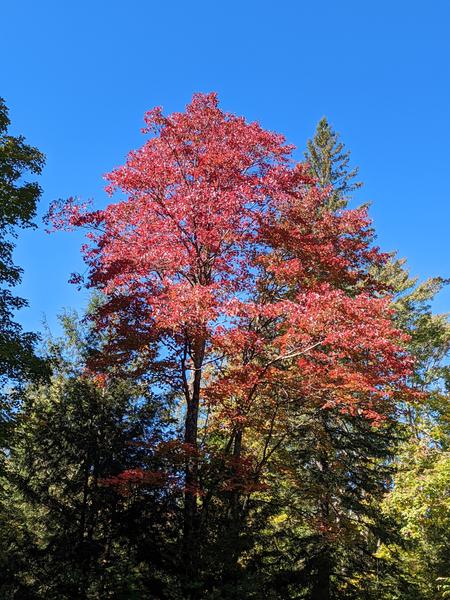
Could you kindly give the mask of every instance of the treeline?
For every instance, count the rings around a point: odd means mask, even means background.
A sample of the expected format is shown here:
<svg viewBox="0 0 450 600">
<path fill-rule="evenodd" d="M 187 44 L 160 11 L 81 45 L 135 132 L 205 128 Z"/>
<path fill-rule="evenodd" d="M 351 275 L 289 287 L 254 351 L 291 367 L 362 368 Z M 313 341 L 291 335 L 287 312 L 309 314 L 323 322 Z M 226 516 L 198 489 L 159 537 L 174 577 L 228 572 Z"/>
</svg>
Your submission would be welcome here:
<svg viewBox="0 0 450 600">
<path fill-rule="evenodd" d="M 42 336 L 39 353 L 35 334 L 25 333 L 15 321 L 15 310 L 26 303 L 11 293 L 22 273 L 12 260 L 16 228 L 32 226 L 41 189 L 27 177 L 40 174 L 45 158 L 22 138 L 8 135 L 8 110 L 0 103 L 0 366 L 2 382 L 0 433 L 0 598 L 5 600 L 126 599 L 191 600 L 195 599 L 428 600 L 450 597 L 450 421 L 448 408 L 450 327 L 445 315 L 432 314 L 431 302 L 447 281 L 437 278 L 421 283 L 409 277 L 404 261 L 378 250 L 366 206 L 349 209 L 350 196 L 361 186 L 344 145 L 324 118 L 307 144 L 304 162 L 296 163 L 283 137 L 220 110 L 215 94 L 195 96 L 184 112 L 166 116 L 158 108 L 146 114 L 147 143 L 108 176 L 110 193 L 120 190 L 125 194 L 102 211 L 92 211 L 71 201 L 53 204 L 46 219 L 57 229 L 87 228 L 89 232 L 84 252 L 89 274 L 72 279 L 93 290 L 87 315 L 63 314 L 61 337 Z"/>
</svg>

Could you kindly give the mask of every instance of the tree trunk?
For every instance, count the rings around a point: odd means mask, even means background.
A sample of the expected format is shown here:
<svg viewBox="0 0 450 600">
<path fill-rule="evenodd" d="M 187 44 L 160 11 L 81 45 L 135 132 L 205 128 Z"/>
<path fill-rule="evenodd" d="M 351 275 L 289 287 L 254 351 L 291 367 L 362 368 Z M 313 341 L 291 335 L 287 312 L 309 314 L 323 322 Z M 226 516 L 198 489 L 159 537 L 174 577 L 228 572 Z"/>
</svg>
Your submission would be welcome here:
<svg viewBox="0 0 450 600">
<path fill-rule="evenodd" d="M 184 519 L 183 540 L 183 561 L 185 573 L 186 588 L 185 592 L 187 598 L 195 598 L 195 592 L 189 592 L 189 587 L 192 591 L 195 584 L 198 568 L 198 513 L 197 503 L 198 485 L 198 445 L 197 441 L 202 369 L 205 347 L 204 340 L 196 344 L 193 357 L 194 369 L 194 374 L 191 393 L 186 395 L 187 406 L 186 411 L 184 443 L 188 445 L 185 467 Z"/>
<path fill-rule="evenodd" d="M 325 548 L 320 553 L 317 560 L 317 573 L 313 585 L 311 596 L 311 600 L 330 600 L 331 596 L 331 563 L 328 550 Z"/>
<path fill-rule="evenodd" d="M 242 492 L 238 487 L 230 492 L 227 518 L 225 528 L 222 535 L 224 560 L 222 568 L 222 575 L 221 582 L 225 586 L 237 589 L 238 585 L 238 564 L 240 553 L 240 538 L 242 525 L 241 521 L 242 517 L 242 509 L 241 504 Z M 238 463 L 241 457 L 243 432 L 242 427 L 235 432 L 233 447 L 233 458 L 236 462 L 236 468 L 234 475 L 238 478 Z"/>
</svg>

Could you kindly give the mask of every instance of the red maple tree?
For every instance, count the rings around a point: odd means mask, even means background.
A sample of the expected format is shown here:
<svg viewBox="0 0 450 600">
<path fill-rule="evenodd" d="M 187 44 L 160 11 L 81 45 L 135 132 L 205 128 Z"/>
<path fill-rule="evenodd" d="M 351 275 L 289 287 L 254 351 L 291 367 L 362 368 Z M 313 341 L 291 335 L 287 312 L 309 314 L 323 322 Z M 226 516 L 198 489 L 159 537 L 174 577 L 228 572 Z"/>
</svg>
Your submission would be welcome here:
<svg viewBox="0 0 450 600">
<path fill-rule="evenodd" d="M 89 243 L 82 249 L 89 268 L 86 285 L 103 291 L 106 299 L 96 315 L 98 327 L 114 330 L 108 360 L 125 361 L 138 355 L 143 365 L 185 400 L 184 443 L 190 447 L 185 463 L 185 548 L 193 547 L 198 506 L 198 427 L 200 411 L 208 409 L 215 413 L 210 425 L 228 433 L 227 449 L 236 461 L 242 457 L 245 428 L 267 431 L 282 427 L 286 404 L 313 399 L 319 406 L 340 406 L 343 411 L 358 412 L 374 420 L 382 418 L 385 408 L 401 389 L 410 364 L 402 346 L 403 338 L 393 324 L 389 298 L 370 275 L 370 266 L 383 264 L 387 257 L 372 245 L 372 229 L 365 209 L 334 211 L 327 210 L 327 193 L 316 188 L 304 166 L 295 164 L 283 137 L 221 110 L 215 94 L 197 94 L 184 112 L 165 116 L 158 107 L 145 115 L 145 133 L 151 136 L 141 149 L 130 153 L 125 165 L 107 175 L 109 193 L 122 192 L 126 196 L 95 212 L 72 201 L 51 207 L 50 218 L 57 228 L 89 227 Z M 269 456 L 266 442 L 259 466 Z"/>
</svg>

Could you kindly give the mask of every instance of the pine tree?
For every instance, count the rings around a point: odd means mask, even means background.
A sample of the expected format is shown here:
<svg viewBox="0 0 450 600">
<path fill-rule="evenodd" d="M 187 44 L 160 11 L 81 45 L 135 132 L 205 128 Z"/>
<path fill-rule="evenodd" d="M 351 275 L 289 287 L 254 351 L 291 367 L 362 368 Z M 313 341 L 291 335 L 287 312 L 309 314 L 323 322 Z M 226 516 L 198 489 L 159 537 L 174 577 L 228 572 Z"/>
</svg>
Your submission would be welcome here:
<svg viewBox="0 0 450 600">
<path fill-rule="evenodd" d="M 377 507 L 386 491 L 389 478 L 389 468 L 398 435 L 393 412 L 384 414 L 386 420 L 383 425 L 373 425 L 361 414 L 350 414 L 332 407 L 326 408 L 305 404 L 299 410 L 291 409 L 290 424 L 292 433 L 289 444 L 284 449 L 282 462 L 290 473 L 291 485 L 287 488 L 280 486 L 277 499 L 291 525 L 288 533 L 280 529 L 275 536 L 291 558 L 276 575 L 277 586 L 284 577 L 290 597 L 305 597 L 315 600 L 328 600 L 332 598 L 367 598 L 369 591 L 365 583 L 378 567 L 375 552 L 380 539 L 395 539 L 396 535 L 391 523 L 381 515 Z M 346 206 L 353 192 L 360 188 L 362 183 L 355 180 L 359 169 L 350 167 L 350 154 L 324 117 L 318 124 L 314 137 L 308 141 L 305 155 L 309 169 L 321 188 L 328 191 L 326 210 L 332 213 Z M 295 596 L 292 585 L 302 581 L 302 592 Z M 352 287 L 342 283 L 348 293 L 355 293 L 359 283 Z M 368 273 L 375 268 L 368 266 Z"/>
<path fill-rule="evenodd" d="M 345 147 L 344 143 L 339 140 L 340 136 L 332 128 L 324 116 L 318 124 L 313 138 L 307 141 L 307 149 L 304 154 L 307 163 L 312 174 L 322 188 L 331 187 L 328 203 L 331 210 L 345 207 L 352 193 L 362 187 L 362 182 L 355 180 L 359 171 L 358 167 L 350 167 L 350 153 Z"/>
<path fill-rule="evenodd" d="M 163 440 L 161 416 L 155 399 L 144 386 L 128 378 L 86 371 L 86 359 L 94 347 L 99 348 L 98 336 L 83 333 L 72 317 L 65 317 L 66 337 L 62 340 L 52 342 L 50 356 L 54 371 L 50 382 L 31 385 L 24 391 L 22 405 L 16 417 L 10 452 L 5 462 L 5 475 L 0 480 L 0 502 L 2 518 L 0 525 L 0 559 L 1 563 L 0 596 L 6 600 L 20 598 L 59 600 L 145 597 L 152 598 L 176 598 L 176 575 L 167 568 L 175 558 L 168 555 L 177 531 L 177 499 L 169 493 L 162 494 L 160 485 L 150 477 L 155 470 L 165 472 L 162 462 L 153 456 L 150 440 Z"/>
</svg>

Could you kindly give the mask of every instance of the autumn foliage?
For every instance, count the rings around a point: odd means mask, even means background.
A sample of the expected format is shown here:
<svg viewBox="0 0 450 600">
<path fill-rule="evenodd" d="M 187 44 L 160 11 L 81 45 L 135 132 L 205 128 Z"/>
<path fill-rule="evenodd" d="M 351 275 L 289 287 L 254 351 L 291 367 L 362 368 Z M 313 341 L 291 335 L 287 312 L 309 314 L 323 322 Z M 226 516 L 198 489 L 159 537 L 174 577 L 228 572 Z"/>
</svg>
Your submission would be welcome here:
<svg viewBox="0 0 450 600">
<path fill-rule="evenodd" d="M 288 411 L 292 405 L 313 406 L 365 417 L 376 424 L 391 412 L 394 402 L 404 391 L 411 362 L 404 349 L 406 338 L 394 325 L 388 290 L 371 275 L 373 268 L 382 266 L 388 258 L 373 245 L 373 233 L 366 208 L 330 210 L 327 201 L 330 190 L 318 188 L 305 165 L 295 163 L 285 138 L 219 109 L 216 94 L 197 94 L 184 112 L 165 116 L 159 107 L 146 114 L 144 133 L 150 137 L 141 148 L 129 154 L 125 164 L 106 175 L 108 193 L 121 195 L 104 209 L 92 211 L 72 200 L 52 206 L 50 218 L 56 228 L 88 228 L 88 241 L 82 250 L 88 267 L 86 286 L 101 291 L 105 299 L 94 317 L 97 328 L 112 333 L 101 362 L 91 364 L 93 370 L 133 364 L 143 372 L 156 374 L 160 385 L 184 405 L 183 443 L 193 450 L 200 448 L 207 457 L 222 455 L 223 491 L 242 490 L 243 478 L 255 489 L 264 482 L 264 465 L 282 443 Z M 184 467 L 185 505 L 185 550 L 192 548 L 206 491 L 199 477 L 199 453 L 186 451 Z M 117 478 L 119 484 L 150 480 L 164 483 L 164 476 L 128 471 Z M 217 435 L 208 452 L 205 432 Z M 246 433 L 252 441 L 260 433 L 261 444 L 246 444 Z"/>
</svg>

